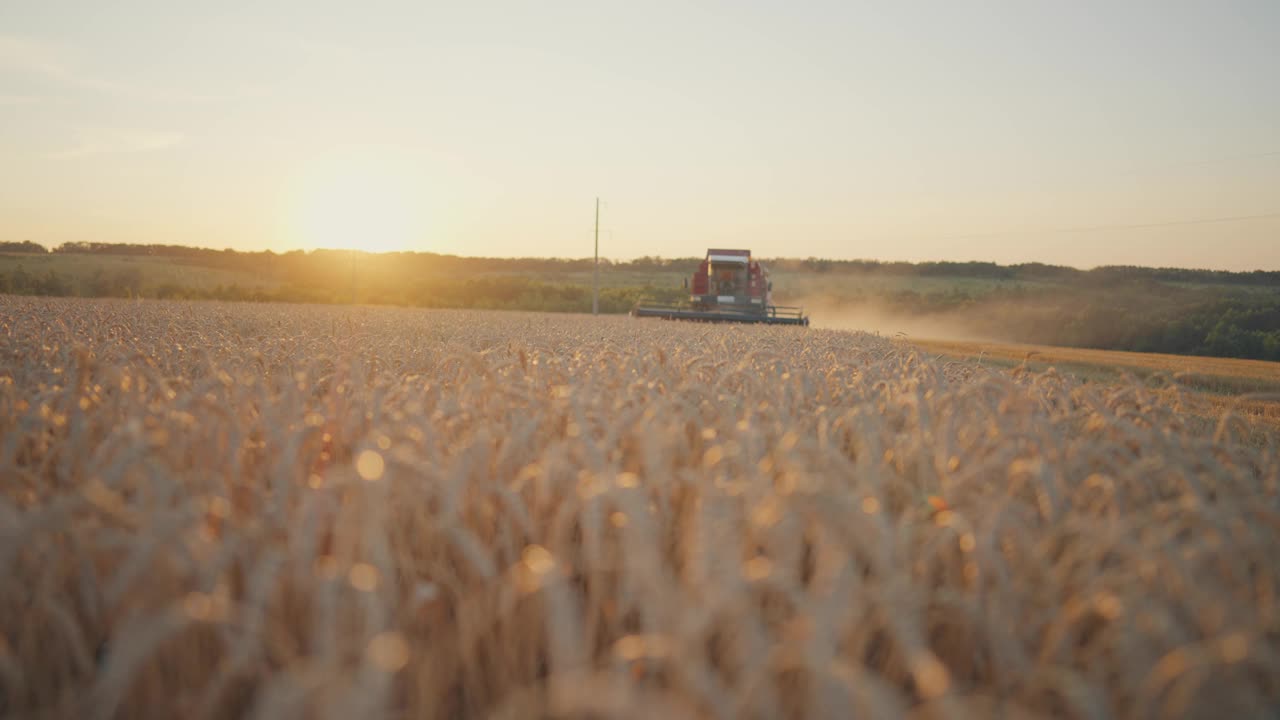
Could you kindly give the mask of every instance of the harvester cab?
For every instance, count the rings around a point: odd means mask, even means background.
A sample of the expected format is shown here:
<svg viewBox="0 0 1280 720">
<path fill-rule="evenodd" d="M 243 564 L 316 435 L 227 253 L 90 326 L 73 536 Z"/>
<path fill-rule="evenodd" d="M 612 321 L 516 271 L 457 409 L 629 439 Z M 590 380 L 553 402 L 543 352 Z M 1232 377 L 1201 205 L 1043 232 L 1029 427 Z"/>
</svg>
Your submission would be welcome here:
<svg viewBox="0 0 1280 720">
<path fill-rule="evenodd" d="M 801 325 L 807 326 L 809 322 L 801 308 L 774 306 L 771 298 L 772 286 L 767 268 L 751 258 L 750 250 L 710 249 L 692 276 L 684 282 L 690 292 L 689 305 L 639 305 L 632 312 L 633 316 L 707 321 Z"/>
</svg>

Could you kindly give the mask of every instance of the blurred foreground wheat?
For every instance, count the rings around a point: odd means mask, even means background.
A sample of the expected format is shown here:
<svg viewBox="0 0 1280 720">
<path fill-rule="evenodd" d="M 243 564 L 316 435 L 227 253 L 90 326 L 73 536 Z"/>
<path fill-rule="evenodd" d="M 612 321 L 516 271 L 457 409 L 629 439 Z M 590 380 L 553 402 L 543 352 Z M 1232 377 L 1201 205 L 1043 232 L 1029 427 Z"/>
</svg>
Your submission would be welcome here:
<svg viewBox="0 0 1280 720">
<path fill-rule="evenodd" d="M 359 718 L 546 717 L 1248 717 L 1274 711 L 1280 701 L 1280 460 L 1274 447 L 1243 443 L 1249 429 L 1231 416 L 1207 425 L 1140 387 L 1085 387 L 1066 377 L 989 371 L 970 363 L 933 361 L 908 346 L 857 333 L 561 316 L 216 304 L 0 299 L 0 713 L 7 717 Z"/>
</svg>

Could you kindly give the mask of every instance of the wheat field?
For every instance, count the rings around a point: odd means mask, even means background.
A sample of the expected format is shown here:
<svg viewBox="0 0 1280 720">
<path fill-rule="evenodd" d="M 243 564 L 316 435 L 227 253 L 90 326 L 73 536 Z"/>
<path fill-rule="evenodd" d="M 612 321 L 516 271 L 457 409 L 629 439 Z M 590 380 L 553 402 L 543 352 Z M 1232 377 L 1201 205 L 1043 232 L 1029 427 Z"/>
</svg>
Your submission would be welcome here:
<svg viewBox="0 0 1280 720">
<path fill-rule="evenodd" d="M 1083 385 L 1065 375 L 987 369 L 972 362 L 932 360 L 912 346 L 856 332 L 687 324 L 626 318 L 296 306 L 0 298 L 0 716 L 12 718 L 443 718 L 1272 717 L 1280 705 L 1280 452 L 1251 442 L 1241 417 L 1201 418 L 1180 411 L 1176 396 L 1136 386 Z"/>
</svg>

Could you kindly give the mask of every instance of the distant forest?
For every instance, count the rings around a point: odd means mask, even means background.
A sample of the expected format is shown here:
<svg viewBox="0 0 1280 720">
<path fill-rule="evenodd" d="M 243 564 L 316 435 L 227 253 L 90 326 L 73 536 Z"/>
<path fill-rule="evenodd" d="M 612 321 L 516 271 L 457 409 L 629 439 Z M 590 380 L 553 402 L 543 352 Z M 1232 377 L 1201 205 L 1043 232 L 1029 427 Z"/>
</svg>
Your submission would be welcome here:
<svg viewBox="0 0 1280 720">
<path fill-rule="evenodd" d="M 1040 344 L 1258 359 L 1280 361 L 1280 271 L 1229 272 L 1209 270 L 1112 266 L 1086 270 L 1035 263 L 1007 265 L 985 262 L 886 262 L 851 260 L 765 258 L 774 275 L 788 274 L 787 300 L 848 307 L 869 306 L 903 317 L 931 318 L 985 337 Z M 238 252 L 173 245 L 141 245 L 76 242 L 49 249 L 34 243 L 0 243 L 0 293 L 110 297 L 136 297 L 326 303 L 366 303 L 428 307 L 583 312 L 591 310 L 590 259 L 464 257 L 429 253 L 369 253 L 349 251 Z M 624 262 L 602 260 L 601 312 L 623 314 L 642 301 L 679 302 L 685 295 L 678 281 L 702 259 L 644 257 Z"/>
<path fill-rule="evenodd" d="M 310 271 L 321 265 L 328 269 L 357 257 L 357 262 L 412 264 L 441 274 L 523 272 L 535 273 L 589 271 L 593 266 L 592 259 L 470 257 L 423 252 L 366 253 L 362 251 L 333 250 L 293 251 L 282 253 L 221 250 L 178 245 L 66 242 L 50 250 L 35 242 L 0 242 L 0 253 L 36 253 L 144 256 L 182 260 L 210 267 L 247 272 L 268 272 L 272 274 Z M 992 262 L 885 262 L 870 260 L 839 260 L 812 258 L 761 258 L 774 271 L 918 277 L 958 277 L 1013 281 L 1110 282 L 1141 279 L 1161 282 L 1280 287 L 1280 270 L 1239 272 L 1213 270 L 1127 266 L 1105 266 L 1084 270 L 1071 267 L 1033 263 L 1002 265 Z M 642 257 L 627 261 L 600 260 L 603 267 L 640 272 L 686 272 L 703 258 L 699 257 L 670 258 Z"/>
</svg>

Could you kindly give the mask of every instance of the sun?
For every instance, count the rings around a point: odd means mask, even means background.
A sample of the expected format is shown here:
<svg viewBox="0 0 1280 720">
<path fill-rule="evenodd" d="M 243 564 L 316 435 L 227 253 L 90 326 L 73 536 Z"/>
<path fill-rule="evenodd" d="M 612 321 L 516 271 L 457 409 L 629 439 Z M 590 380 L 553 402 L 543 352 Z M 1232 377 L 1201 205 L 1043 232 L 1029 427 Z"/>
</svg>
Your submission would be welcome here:
<svg viewBox="0 0 1280 720">
<path fill-rule="evenodd" d="M 421 184 L 408 172 L 394 163 L 367 156 L 350 156 L 317 162 L 303 174 L 294 189 L 290 226 L 296 244 L 309 249 L 357 249 L 372 252 L 408 251 L 421 250 L 424 230 Z"/>
</svg>

